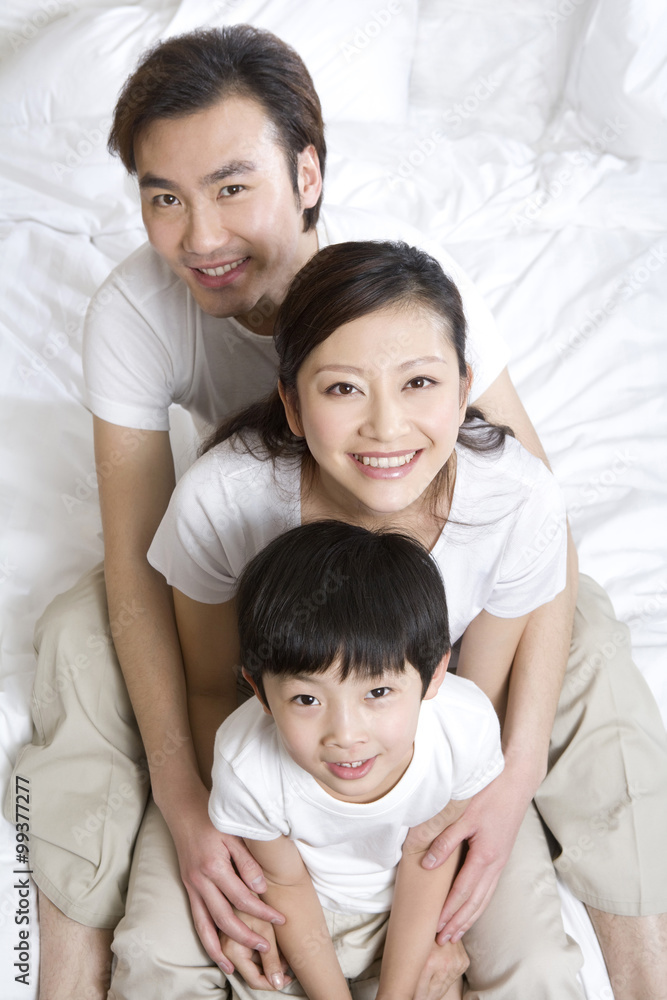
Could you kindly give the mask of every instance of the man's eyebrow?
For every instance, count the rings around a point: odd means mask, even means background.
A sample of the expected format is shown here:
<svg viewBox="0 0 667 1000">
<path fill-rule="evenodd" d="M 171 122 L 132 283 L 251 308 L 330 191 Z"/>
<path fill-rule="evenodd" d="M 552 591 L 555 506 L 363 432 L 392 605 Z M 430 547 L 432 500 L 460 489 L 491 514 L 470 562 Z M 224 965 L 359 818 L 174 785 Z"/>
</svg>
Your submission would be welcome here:
<svg viewBox="0 0 667 1000">
<path fill-rule="evenodd" d="M 246 174 L 256 171 L 257 167 L 254 162 L 242 160 L 234 160 L 222 166 L 215 171 L 201 178 L 199 184 L 202 188 L 226 179 L 231 176 Z M 175 182 L 163 177 L 159 177 L 149 172 L 143 175 L 139 180 L 140 189 L 149 188 L 159 188 L 178 191 L 180 186 Z"/>
</svg>

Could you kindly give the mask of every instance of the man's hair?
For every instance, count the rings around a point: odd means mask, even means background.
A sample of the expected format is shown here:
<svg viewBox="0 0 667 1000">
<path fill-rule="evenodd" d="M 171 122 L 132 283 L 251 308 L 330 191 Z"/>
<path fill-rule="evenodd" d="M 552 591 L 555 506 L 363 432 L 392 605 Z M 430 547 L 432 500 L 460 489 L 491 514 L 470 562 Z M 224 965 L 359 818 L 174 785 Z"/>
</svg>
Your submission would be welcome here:
<svg viewBox="0 0 667 1000">
<path fill-rule="evenodd" d="M 227 97 L 245 97 L 258 101 L 276 129 L 277 139 L 285 152 L 294 192 L 298 196 L 297 156 L 310 144 L 316 149 L 323 178 L 325 173 L 326 147 L 320 103 L 308 70 L 297 52 L 270 32 L 242 24 L 229 27 L 202 29 L 168 39 L 149 50 L 125 84 L 117 102 L 108 144 L 110 152 L 119 156 L 129 173 L 136 173 L 134 145 L 140 133 L 156 120 L 183 117 L 209 108 Z M 304 211 L 304 230 L 309 230 L 316 225 L 321 204 L 321 196 L 316 205 Z"/>
<path fill-rule="evenodd" d="M 424 694 L 440 661 L 450 648 L 445 589 L 437 566 L 426 550 L 412 538 L 393 531 L 373 531 L 336 521 L 322 521 L 297 527 L 276 538 L 247 565 L 240 579 L 236 596 L 242 664 L 263 693 L 262 676 L 323 673 L 336 662 L 342 680 L 351 675 L 374 680 L 386 671 L 405 672 L 406 661 L 419 672 Z"/>
</svg>

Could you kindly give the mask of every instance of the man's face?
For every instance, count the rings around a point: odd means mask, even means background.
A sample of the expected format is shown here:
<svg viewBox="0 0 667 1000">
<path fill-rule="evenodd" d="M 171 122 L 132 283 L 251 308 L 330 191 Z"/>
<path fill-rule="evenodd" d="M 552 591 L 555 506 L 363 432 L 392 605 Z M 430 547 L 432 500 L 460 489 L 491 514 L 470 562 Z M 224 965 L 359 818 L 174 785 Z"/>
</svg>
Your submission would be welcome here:
<svg viewBox="0 0 667 1000">
<path fill-rule="evenodd" d="M 298 158 L 299 197 L 294 192 L 284 151 L 278 143 L 276 130 L 259 103 L 247 97 L 231 97 L 206 110 L 176 119 L 159 119 L 141 132 L 134 146 L 142 204 L 142 215 L 150 242 L 178 277 L 183 278 L 203 312 L 218 317 L 234 316 L 255 332 L 271 333 L 275 308 L 282 301 L 292 277 L 317 249 L 316 232 L 303 233 L 302 211 L 315 205 L 322 189 L 317 155 L 310 146 Z"/>
</svg>

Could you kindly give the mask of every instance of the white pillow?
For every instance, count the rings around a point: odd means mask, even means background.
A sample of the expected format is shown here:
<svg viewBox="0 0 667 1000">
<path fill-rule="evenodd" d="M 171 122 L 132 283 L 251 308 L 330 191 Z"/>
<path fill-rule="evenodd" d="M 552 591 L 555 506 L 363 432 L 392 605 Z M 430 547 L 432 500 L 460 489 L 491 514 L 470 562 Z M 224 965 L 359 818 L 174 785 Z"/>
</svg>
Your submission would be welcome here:
<svg viewBox="0 0 667 1000">
<path fill-rule="evenodd" d="M 0 121 L 16 124 L 59 121 L 87 117 L 108 118 L 124 80 L 134 68 L 142 52 L 158 40 L 199 27 L 247 22 L 272 31 L 298 50 L 310 70 L 323 105 L 325 120 L 404 123 L 407 116 L 410 71 L 417 25 L 417 0 L 340 0 L 324 3 L 312 0 L 184 0 L 180 3 L 101 7 L 97 4 L 71 12 L 26 34 L 25 45 L 14 31 L 12 50 L 0 75 Z"/>
</svg>

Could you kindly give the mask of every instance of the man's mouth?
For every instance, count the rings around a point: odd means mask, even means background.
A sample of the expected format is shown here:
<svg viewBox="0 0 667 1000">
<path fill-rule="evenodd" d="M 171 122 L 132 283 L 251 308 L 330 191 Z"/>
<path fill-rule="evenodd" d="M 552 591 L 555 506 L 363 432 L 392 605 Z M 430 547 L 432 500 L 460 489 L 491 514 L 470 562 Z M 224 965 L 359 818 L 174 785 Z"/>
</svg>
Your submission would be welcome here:
<svg viewBox="0 0 667 1000">
<path fill-rule="evenodd" d="M 353 453 L 354 459 L 365 466 L 370 466 L 374 468 L 394 468 L 403 466 L 410 463 L 418 452 L 415 450 L 404 454 L 387 456 L 375 455 L 366 455 L 357 453 Z"/>
<path fill-rule="evenodd" d="M 195 268 L 193 269 L 212 277 L 218 277 L 235 269 L 250 258 L 241 258 L 232 262 L 211 268 Z"/>
</svg>

